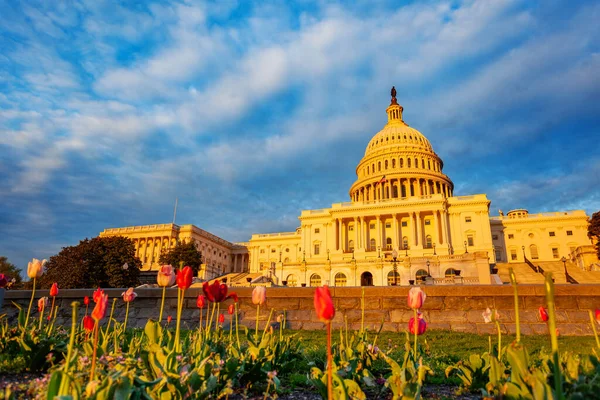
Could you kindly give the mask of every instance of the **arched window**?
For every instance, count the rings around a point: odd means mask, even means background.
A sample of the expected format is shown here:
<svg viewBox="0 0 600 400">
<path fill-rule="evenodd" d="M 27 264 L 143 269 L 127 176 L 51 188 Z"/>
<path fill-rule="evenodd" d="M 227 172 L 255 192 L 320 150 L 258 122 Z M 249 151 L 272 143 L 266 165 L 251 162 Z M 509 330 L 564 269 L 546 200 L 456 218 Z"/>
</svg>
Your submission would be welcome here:
<svg viewBox="0 0 600 400">
<path fill-rule="evenodd" d="M 349 252 L 350 251 L 354 251 L 354 242 L 353 240 L 349 240 L 348 245 Z"/>
<path fill-rule="evenodd" d="M 378 171 L 381 171 L 381 163 L 379 160 L 378 165 Z"/>
<path fill-rule="evenodd" d="M 414 161 L 415 168 L 418 168 L 419 163 L 418 162 L 418 158 L 415 158 Z"/>
<path fill-rule="evenodd" d="M 399 160 L 399 167 L 402 168 L 403 168 L 403 160 L 401 157 Z"/>
<path fill-rule="evenodd" d="M 347 278 L 345 274 L 341 273 L 337 273 L 335 276 L 335 286 L 346 286 L 347 280 Z"/>
<path fill-rule="evenodd" d="M 396 160 L 394 159 L 392 159 L 392 168 L 396 168 Z"/>
<path fill-rule="evenodd" d="M 388 286 L 400 284 L 400 276 L 398 272 L 396 271 L 395 273 L 393 270 L 389 272 L 387 276 L 387 282 Z"/>
<path fill-rule="evenodd" d="M 369 250 L 371 251 L 375 251 L 376 247 L 376 240 L 373 238 L 371 238 L 370 241 L 370 246 Z"/>
<path fill-rule="evenodd" d="M 321 286 L 321 279 L 320 275 L 316 274 L 312 274 L 310 278 L 310 286 L 312 287 L 316 287 Z"/>
<path fill-rule="evenodd" d="M 392 250 L 392 239 L 390 238 L 386 238 L 386 250 Z"/>
<path fill-rule="evenodd" d="M 535 260 L 539 258 L 538 253 L 537 245 L 533 244 L 529 246 L 531 257 L 534 261 Z"/>
<path fill-rule="evenodd" d="M 404 249 L 408 249 L 409 245 L 408 244 L 408 237 L 406 236 L 405 235 L 402 239 L 403 250 Z"/>
<path fill-rule="evenodd" d="M 424 281 L 428 274 L 426 270 L 422 269 L 421 269 L 417 271 L 415 275 L 416 277 L 416 281 Z"/>
<path fill-rule="evenodd" d="M 409 157 L 407 160 L 407 167 L 410 168 L 411 168 L 411 160 Z"/>
<path fill-rule="evenodd" d="M 384 164 L 384 168 L 387 169 L 388 169 L 388 160 L 385 160 Z"/>
<path fill-rule="evenodd" d="M 423 158 L 421 161 L 422 169 L 425 169 L 425 162 Z"/>
<path fill-rule="evenodd" d="M 426 248 L 432 248 L 432 239 L 431 235 L 427 235 L 426 238 Z"/>
<path fill-rule="evenodd" d="M 371 167 L 371 170 L 374 174 L 375 170 L 375 164 L 373 163 Z"/>
<path fill-rule="evenodd" d="M 450 277 L 454 277 L 455 275 L 455 269 L 453 268 L 447 268 L 445 272 L 445 276 L 446 278 Z"/>
<path fill-rule="evenodd" d="M 429 159 L 427 165 L 428 163 L 428 169 L 431 170 L 431 162 Z"/>
<path fill-rule="evenodd" d="M 296 287 L 297 285 L 297 278 L 295 275 L 291 274 L 289 276 L 288 274 L 286 281 L 287 279 L 287 286 L 290 287 Z"/>
<path fill-rule="evenodd" d="M 368 165 L 366 169 L 367 173 L 368 175 L 369 173 L 369 167 Z"/>
<path fill-rule="evenodd" d="M 284 260 L 284 263 L 289 263 L 290 262 L 290 258 L 286 257 Z"/>
</svg>

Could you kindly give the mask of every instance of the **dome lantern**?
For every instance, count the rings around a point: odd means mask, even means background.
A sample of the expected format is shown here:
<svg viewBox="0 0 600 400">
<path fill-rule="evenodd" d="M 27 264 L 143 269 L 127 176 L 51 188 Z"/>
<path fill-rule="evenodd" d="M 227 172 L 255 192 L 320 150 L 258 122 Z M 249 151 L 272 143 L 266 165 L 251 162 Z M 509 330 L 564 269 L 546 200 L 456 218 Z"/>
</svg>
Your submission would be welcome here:
<svg viewBox="0 0 600 400">
<path fill-rule="evenodd" d="M 394 85 L 391 90 L 391 101 L 390 106 L 386 110 L 388 117 L 388 123 L 403 123 L 402 117 L 403 107 L 397 103 L 396 95 L 397 93 Z"/>
</svg>

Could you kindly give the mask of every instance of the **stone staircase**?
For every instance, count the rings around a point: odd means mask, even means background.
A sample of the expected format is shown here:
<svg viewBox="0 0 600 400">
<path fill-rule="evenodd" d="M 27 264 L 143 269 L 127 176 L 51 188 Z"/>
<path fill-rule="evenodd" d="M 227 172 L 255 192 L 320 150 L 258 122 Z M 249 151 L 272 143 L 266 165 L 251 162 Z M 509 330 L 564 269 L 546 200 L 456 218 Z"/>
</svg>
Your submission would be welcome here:
<svg viewBox="0 0 600 400">
<path fill-rule="evenodd" d="M 534 260 L 529 263 L 525 262 L 509 263 L 500 263 L 496 264 L 498 271 L 498 275 L 503 283 L 510 283 L 509 272 L 509 268 L 512 267 L 516 276 L 517 282 L 521 284 L 543 284 L 544 280 L 543 272 L 552 272 L 556 284 L 567 284 L 567 280 L 564 271 L 564 266 L 562 261 L 546 261 L 538 262 Z M 600 284 L 600 271 L 583 271 L 571 262 L 567 262 L 566 266 L 569 275 L 579 284 Z M 540 267 L 540 272 L 536 272 L 532 267 Z"/>
<path fill-rule="evenodd" d="M 498 268 L 498 275 L 504 284 L 510 283 L 509 270 L 512 267 L 515 273 L 516 279 L 519 284 L 544 284 L 544 276 L 541 274 L 534 271 L 527 263 L 523 262 L 519 262 L 517 263 L 497 263 L 495 268 Z"/>
</svg>

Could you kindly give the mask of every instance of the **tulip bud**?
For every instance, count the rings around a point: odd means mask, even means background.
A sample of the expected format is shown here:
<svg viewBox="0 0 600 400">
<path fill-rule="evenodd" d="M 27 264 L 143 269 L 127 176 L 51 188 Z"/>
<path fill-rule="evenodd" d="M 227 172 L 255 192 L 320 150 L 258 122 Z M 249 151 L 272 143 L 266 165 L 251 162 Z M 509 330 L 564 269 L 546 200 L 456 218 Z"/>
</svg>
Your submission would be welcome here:
<svg viewBox="0 0 600 400">
<path fill-rule="evenodd" d="M 421 335 L 426 332 L 427 325 L 426 321 L 423 319 L 421 314 L 420 312 L 417 319 L 417 323 L 415 325 L 415 321 L 414 317 L 410 318 L 408 326 L 410 334 L 415 334 L 415 330 L 416 328 L 416 333 L 417 335 Z"/>
<path fill-rule="evenodd" d="M 409 291 L 407 300 L 408 304 L 409 307 L 413 309 L 419 309 L 422 307 L 424 302 L 426 298 L 426 294 L 424 293 L 420 287 L 412 287 Z"/>
<path fill-rule="evenodd" d="M 258 286 L 253 289 L 252 296 L 252 300 L 253 304 L 258 305 L 263 305 L 266 301 L 266 287 L 262 286 Z"/>
<path fill-rule="evenodd" d="M 276 320 L 278 323 L 282 323 L 284 319 L 284 315 L 283 314 L 279 314 L 276 319 Z"/>
<path fill-rule="evenodd" d="M 191 286 L 193 277 L 193 271 L 191 267 L 187 266 L 186 266 L 181 270 L 177 270 L 176 280 L 178 287 L 183 290 L 186 290 Z"/>
<path fill-rule="evenodd" d="M 167 322 L 169 325 L 172 321 L 172 316 L 170 315 L 168 316 L 167 317 Z"/>
<path fill-rule="evenodd" d="M 322 286 L 324 287 L 317 287 L 315 291 L 314 302 L 316 313 L 319 319 L 324 322 L 329 322 L 334 318 L 335 314 L 335 310 L 331 296 L 330 292 L 327 285 Z"/>
<path fill-rule="evenodd" d="M 108 295 L 103 293 L 98 299 L 96 303 L 95 307 L 91 314 L 92 318 L 97 322 L 104 318 L 106 311 L 108 300 Z"/>
<path fill-rule="evenodd" d="M 233 315 L 235 312 L 235 306 L 232 304 L 231 303 L 228 307 L 228 313 L 229 315 Z"/>
<path fill-rule="evenodd" d="M 123 297 L 123 301 L 126 302 L 130 302 L 134 300 L 137 296 L 137 293 L 135 293 L 133 288 L 130 288 L 126 290 L 128 291 L 122 293 L 121 296 Z"/>
<path fill-rule="evenodd" d="M 201 294 L 199 295 L 198 295 L 196 303 L 197 307 L 202 309 L 203 308 L 205 307 L 206 303 L 205 297 Z"/>
<path fill-rule="evenodd" d="M 84 296 L 84 305 L 87 305 L 85 306 L 89 305 L 90 300 L 88 296 Z"/>
<path fill-rule="evenodd" d="M 0 288 L 4 288 L 8 285 L 8 281 L 7 277 L 3 274 L 0 274 Z"/>
<path fill-rule="evenodd" d="M 600 324 L 600 309 L 596 309 L 595 312 L 595 318 L 598 324 Z"/>
<path fill-rule="evenodd" d="M 48 304 L 48 297 L 43 297 L 38 300 L 38 311 L 42 312 L 47 306 Z"/>
<path fill-rule="evenodd" d="M 92 331 L 94 328 L 95 323 L 92 317 L 91 317 L 87 315 L 83 317 L 83 324 L 84 328 L 88 333 Z"/>
<path fill-rule="evenodd" d="M 225 321 L 224 313 L 223 315 L 222 312 L 219 316 L 218 320 L 220 324 L 223 324 Z"/>
<path fill-rule="evenodd" d="M 547 311 L 543 306 L 540 306 L 538 310 L 539 311 L 540 319 L 545 322 L 547 322 L 549 318 Z"/>
<path fill-rule="evenodd" d="M 54 297 L 58 295 L 58 286 L 56 282 L 52 284 L 49 294 L 52 297 Z"/>
</svg>

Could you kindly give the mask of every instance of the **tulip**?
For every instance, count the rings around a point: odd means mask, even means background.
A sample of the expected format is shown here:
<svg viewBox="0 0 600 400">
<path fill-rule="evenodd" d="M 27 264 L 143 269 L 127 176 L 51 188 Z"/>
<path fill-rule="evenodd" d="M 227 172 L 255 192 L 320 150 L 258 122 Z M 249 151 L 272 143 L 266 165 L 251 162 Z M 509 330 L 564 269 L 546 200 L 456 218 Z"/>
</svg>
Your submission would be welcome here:
<svg viewBox="0 0 600 400">
<path fill-rule="evenodd" d="M 206 303 L 205 297 L 201 294 L 197 297 L 196 305 L 200 310 L 200 311 L 199 329 L 201 330 L 202 329 L 203 313 L 203 308 L 205 307 Z"/>
<path fill-rule="evenodd" d="M 203 284 L 203 292 L 207 299 L 208 300 L 214 303 L 219 303 L 231 298 L 236 302 L 238 301 L 237 294 L 233 292 L 228 295 L 228 286 L 216 279 L 212 284 L 205 282 Z"/>
<path fill-rule="evenodd" d="M 171 265 L 162 265 L 158 271 L 157 280 L 158 285 L 163 288 L 162 293 L 162 297 L 159 318 L 159 322 L 162 322 L 162 318 L 163 314 L 166 288 L 171 286 L 175 283 L 176 277 L 174 269 Z"/>
<path fill-rule="evenodd" d="M 29 318 L 31 310 L 35 296 L 36 282 L 38 277 L 40 277 L 43 273 L 43 267 L 47 261 L 45 259 L 41 261 L 34 258 L 32 261 L 28 263 L 27 273 L 30 279 L 33 279 L 33 286 L 32 293 L 29 305 L 25 324 L 25 328 L 27 328 Z"/>
<path fill-rule="evenodd" d="M 83 317 L 83 326 L 86 332 L 88 332 L 88 334 L 93 331 L 95 322 L 93 318 L 87 315 Z"/>
<path fill-rule="evenodd" d="M 600 324 L 600 309 L 596 309 L 595 312 L 595 318 L 597 323 Z"/>
<path fill-rule="evenodd" d="M 48 297 L 43 297 L 38 300 L 38 310 L 40 313 L 39 325 L 39 329 L 41 330 L 43 318 L 44 311 L 48 304 Z"/>
<path fill-rule="evenodd" d="M 96 304 L 101 299 L 104 294 L 104 292 L 102 289 L 98 288 L 93 294 L 93 300 Z"/>
<path fill-rule="evenodd" d="M 0 289 L 3 288 L 4 288 L 8 285 L 8 281 L 7 277 L 3 274 L 0 274 Z"/>
<path fill-rule="evenodd" d="M 58 295 L 58 286 L 56 282 L 52 284 L 49 294 L 50 296 L 54 297 Z"/>
<path fill-rule="evenodd" d="M 218 322 L 221 324 L 223 324 L 225 320 L 224 314 L 220 313 L 222 314 L 219 314 Z"/>
<path fill-rule="evenodd" d="M 172 317 L 173 316 L 169 315 L 167 317 L 167 324 L 170 324 L 172 321 Z"/>
<path fill-rule="evenodd" d="M 600 339 L 598 335 L 598 331 L 596 325 L 596 323 L 600 324 L 600 309 L 596 309 L 594 313 L 592 310 L 588 310 L 589 314 L 590 321 L 592 329 L 598 349 L 600 350 Z"/>
<path fill-rule="evenodd" d="M 88 296 L 84 296 L 84 303 L 87 307 L 89 304 L 90 300 Z"/>
<path fill-rule="evenodd" d="M 234 304 L 230 304 L 228 307 L 227 311 L 229 315 L 233 315 L 235 311 L 235 309 Z"/>
<path fill-rule="evenodd" d="M 426 298 L 426 294 L 425 294 L 420 287 L 412 287 L 409 291 L 407 300 L 409 308 L 416 310 L 421 309 Z"/>
<path fill-rule="evenodd" d="M 335 315 L 335 310 L 329 289 L 327 285 L 323 285 L 325 286 L 316 288 L 314 298 L 314 305 L 318 318 L 326 324 L 327 330 L 327 374 L 328 382 L 327 380 L 328 399 L 333 399 L 333 389 L 332 366 L 333 361 L 331 349 L 331 321 Z"/>
<path fill-rule="evenodd" d="M 549 318 L 549 316 L 547 310 L 542 306 L 540 306 L 538 310 L 539 312 L 540 319 L 544 322 L 547 322 Z"/>
<path fill-rule="evenodd" d="M 498 338 L 498 355 L 500 355 L 501 345 L 501 334 L 500 325 L 498 321 L 500 316 L 496 310 L 492 310 L 488 307 L 484 313 L 482 315 L 484 319 L 485 323 L 494 322 L 496 326 Z"/>
<path fill-rule="evenodd" d="M 263 305 L 266 301 L 266 287 L 262 286 L 259 286 L 255 287 L 252 293 L 252 300 L 253 304 L 258 305 Z"/>
<path fill-rule="evenodd" d="M 421 313 L 418 313 L 418 316 L 416 320 L 417 321 L 418 321 L 415 325 L 415 318 L 410 318 L 408 325 L 409 331 L 411 333 L 415 335 L 415 336 L 424 334 L 426 330 L 427 326 L 426 322 L 423 318 Z"/>
<path fill-rule="evenodd" d="M 227 311 L 230 316 L 229 336 L 230 344 L 232 340 L 233 316 L 235 313 L 235 304 L 230 304 L 228 307 Z"/>
<path fill-rule="evenodd" d="M 175 282 L 176 278 L 176 273 L 175 275 L 174 268 L 170 265 L 162 265 L 158 271 L 157 280 L 158 285 L 162 287 L 168 287 L 172 286 Z"/>
<path fill-rule="evenodd" d="M 94 294 L 94 299 L 96 303 L 94 309 L 91 314 L 91 317 L 95 320 L 94 333 L 93 356 L 92 361 L 90 377 L 90 381 L 94 380 L 95 374 L 95 370 L 97 354 L 98 341 L 99 321 L 105 316 L 108 299 L 108 295 L 103 293 L 99 288 Z M 96 295 L 99 290 L 101 294 Z"/>
<path fill-rule="evenodd" d="M 137 297 L 137 293 L 135 293 L 133 288 L 129 288 L 129 289 L 121 294 L 123 300 L 126 304 L 126 312 L 124 324 L 124 331 L 126 330 L 128 318 L 129 308 L 130 302 L 131 302 Z"/>
<path fill-rule="evenodd" d="M 185 266 L 182 270 L 178 270 L 177 273 L 176 278 L 177 286 L 182 290 L 186 290 L 191 286 L 193 277 L 193 271 L 191 267 L 187 266 Z"/>
</svg>

